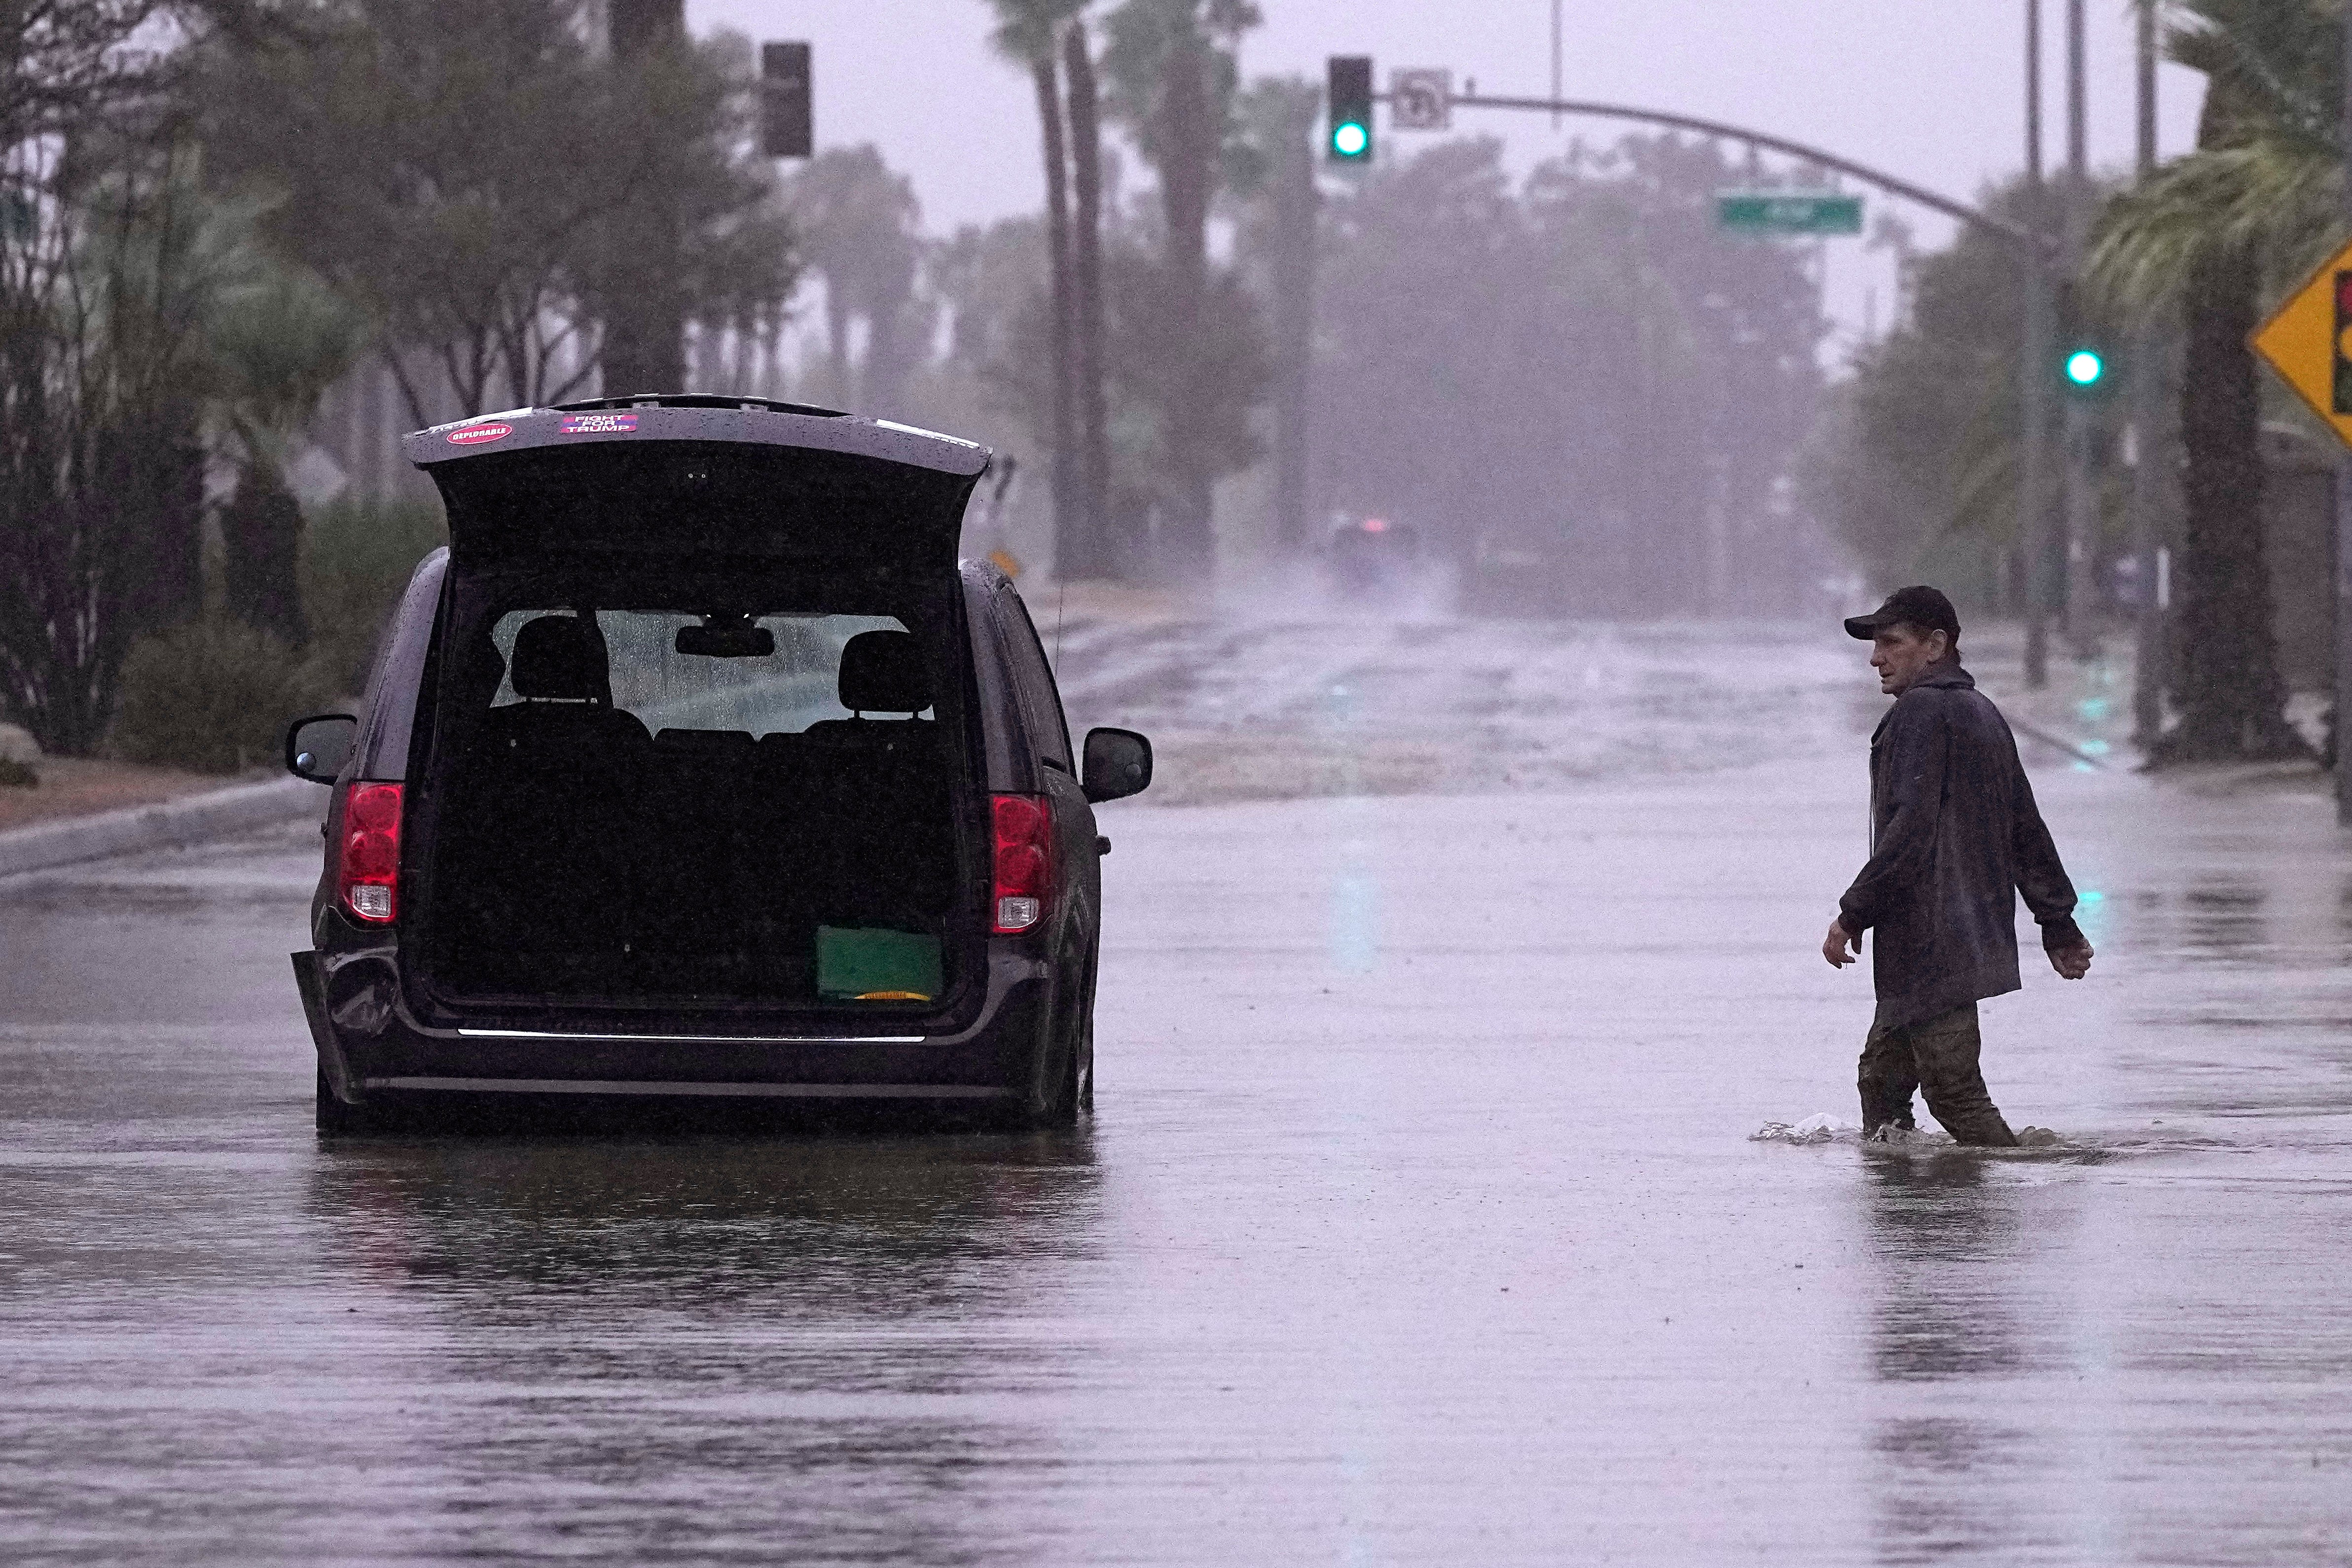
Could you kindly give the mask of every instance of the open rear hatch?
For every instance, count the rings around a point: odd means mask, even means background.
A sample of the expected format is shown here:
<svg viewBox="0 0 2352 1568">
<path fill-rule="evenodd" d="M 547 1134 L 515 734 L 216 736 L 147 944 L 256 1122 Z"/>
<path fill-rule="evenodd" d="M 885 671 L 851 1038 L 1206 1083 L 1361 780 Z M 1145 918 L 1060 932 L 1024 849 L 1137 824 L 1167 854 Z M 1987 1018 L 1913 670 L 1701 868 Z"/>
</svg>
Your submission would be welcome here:
<svg viewBox="0 0 2352 1568">
<path fill-rule="evenodd" d="M 456 1011 L 520 1020 L 552 1013 L 938 1013 L 977 980 L 984 958 L 982 793 L 955 560 L 962 509 L 989 455 L 972 444 L 876 422 L 730 400 L 673 399 L 501 414 L 410 436 L 410 455 L 435 476 L 448 508 L 453 565 L 436 642 L 426 756 L 414 802 L 407 954 L 425 998 Z"/>
<path fill-rule="evenodd" d="M 952 573 L 964 507 L 990 454 L 973 443 L 900 425 L 789 405 L 701 396 L 630 403 L 621 401 L 495 414 L 409 435 L 407 455 L 433 476 L 446 504 L 454 559 L 459 567 L 583 559 L 768 562 L 836 574 L 866 570 Z"/>
</svg>

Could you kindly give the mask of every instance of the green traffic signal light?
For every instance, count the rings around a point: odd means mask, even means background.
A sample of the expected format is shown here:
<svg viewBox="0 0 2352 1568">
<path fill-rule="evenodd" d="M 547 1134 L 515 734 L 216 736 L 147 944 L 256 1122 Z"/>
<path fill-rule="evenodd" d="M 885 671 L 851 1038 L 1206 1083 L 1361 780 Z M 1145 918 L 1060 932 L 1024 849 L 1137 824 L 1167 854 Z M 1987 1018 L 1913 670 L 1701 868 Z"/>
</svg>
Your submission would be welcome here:
<svg viewBox="0 0 2352 1568">
<path fill-rule="evenodd" d="M 2074 388 L 2086 391 L 2096 387 L 2105 376 L 2106 369 L 2103 356 L 2095 350 L 2088 347 L 2077 347 L 2065 357 L 2063 369 L 2066 380 Z"/>
<path fill-rule="evenodd" d="M 1371 162 L 1373 146 L 1373 62 L 1370 57 L 1332 57 L 1327 61 L 1328 157 L 1336 163 L 1362 164 Z"/>
</svg>

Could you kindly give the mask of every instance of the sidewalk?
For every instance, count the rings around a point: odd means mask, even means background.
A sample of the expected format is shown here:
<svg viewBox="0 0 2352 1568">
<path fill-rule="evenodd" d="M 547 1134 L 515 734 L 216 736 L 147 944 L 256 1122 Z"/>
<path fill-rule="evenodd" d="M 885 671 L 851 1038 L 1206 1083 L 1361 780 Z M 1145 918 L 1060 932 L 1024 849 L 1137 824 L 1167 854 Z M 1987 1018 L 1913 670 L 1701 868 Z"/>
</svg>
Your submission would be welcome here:
<svg viewBox="0 0 2352 1568">
<path fill-rule="evenodd" d="M 21 799 L 39 798 L 51 810 L 0 818 L 0 878 L 86 862 L 155 850 L 184 847 L 252 831 L 323 810 L 326 791 L 320 786 L 285 777 L 226 780 L 215 777 L 78 759 L 46 758 L 38 764 L 40 786 L 0 791 L 0 806 L 16 810 Z"/>
<path fill-rule="evenodd" d="M 2018 624 L 1995 623 L 1963 633 L 1963 658 L 1984 691 L 2000 705 L 2022 742 L 2039 741 L 2076 753 L 2077 770 L 2138 771 L 2146 757 L 2132 742 L 2136 650 L 2127 632 L 2111 632 L 2103 639 L 2096 656 L 2086 659 L 2060 641 L 2053 640 L 2046 687 L 2027 691 L 2022 673 L 2023 631 Z M 2167 787 L 2206 798 L 2256 793 L 2328 794 L 2334 782 L 2315 762 L 2175 765 L 2152 777 Z M 2289 700 L 2287 715 L 2316 749 L 2321 739 L 2325 696 L 2301 693 Z"/>
<path fill-rule="evenodd" d="M 44 757 L 30 764 L 39 779 L 36 787 L 0 787 L 0 836 L 28 827 L 110 811 L 163 803 L 265 777 L 259 773 L 242 779 L 119 761 L 80 758 Z"/>
</svg>

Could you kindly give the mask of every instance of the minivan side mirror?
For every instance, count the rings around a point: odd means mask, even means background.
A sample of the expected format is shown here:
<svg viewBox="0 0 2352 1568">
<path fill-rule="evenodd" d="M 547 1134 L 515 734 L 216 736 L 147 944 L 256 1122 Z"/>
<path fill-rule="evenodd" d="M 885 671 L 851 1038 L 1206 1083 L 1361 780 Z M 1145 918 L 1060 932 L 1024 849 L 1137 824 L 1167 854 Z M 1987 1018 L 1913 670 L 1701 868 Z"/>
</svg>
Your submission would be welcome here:
<svg viewBox="0 0 2352 1568">
<path fill-rule="evenodd" d="M 1100 727 L 1090 730 L 1084 741 L 1082 779 L 1083 793 L 1090 802 L 1099 803 L 1135 795 L 1149 786 L 1153 774 L 1153 754 L 1150 740 L 1141 734 L 1120 728 Z"/>
<path fill-rule="evenodd" d="M 284 760 L 289 773 L 316 783 L 331 784 L 339 778 L 357 742 L 358 719 L 348 714 L 330 714 L 299 718 L 290 724 L 286 735 Z"/>
</svg>

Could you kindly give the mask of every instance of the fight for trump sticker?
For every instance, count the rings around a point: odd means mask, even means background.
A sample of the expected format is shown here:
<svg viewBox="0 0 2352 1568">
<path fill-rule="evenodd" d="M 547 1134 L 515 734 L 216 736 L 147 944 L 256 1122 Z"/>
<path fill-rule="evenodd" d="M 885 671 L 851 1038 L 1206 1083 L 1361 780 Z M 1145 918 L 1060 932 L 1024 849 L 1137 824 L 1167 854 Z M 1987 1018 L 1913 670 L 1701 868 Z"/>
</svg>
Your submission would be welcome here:
<svg viewBox="0 0 2352 1568">
<path fill-rule="evenodd" d="M 637 414 L 631 413 L 604 413 L 566 415 L 561 423 L 560 429 L 562 434 L 609 434 L 634 433 L 637 426 Z"/>
<path fill-rule="evenodd" d="M 462 445 L 478 444 L 500 440 L 512 433 L 512 426 L 503 422 L 463 426 L 451 432 L 446 438 L 449 444 Z"/>
</svg>

